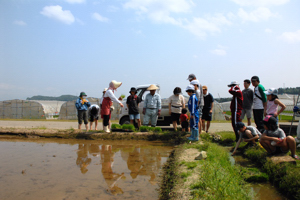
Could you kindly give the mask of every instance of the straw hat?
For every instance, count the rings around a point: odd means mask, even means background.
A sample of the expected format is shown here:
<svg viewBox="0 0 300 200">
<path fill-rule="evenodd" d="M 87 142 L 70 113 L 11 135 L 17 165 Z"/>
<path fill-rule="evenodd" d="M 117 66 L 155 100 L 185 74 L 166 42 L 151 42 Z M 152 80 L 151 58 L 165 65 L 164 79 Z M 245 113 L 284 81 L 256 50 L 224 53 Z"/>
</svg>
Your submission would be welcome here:
<svg viewBox="0 0 300 200">
<path fill-rule="evenodd" d="M 116 89 L 122 85 L 122 82 L 118 82 L 114 80 L 111 81 L 114 87 L 115 89 L 116 87 Z"/>
<path fill-rule="evenodd" d="M 155 90 L 159 89 L 157 86 L 152 84 L 153 85 L 151 85 L 147 88 L 148 92 L 150 90 Z"/>
<path fill-rule="evenodd" d="M 104 88 L 103 92 L 106 92 L 108 88 Z"/>
</svg>

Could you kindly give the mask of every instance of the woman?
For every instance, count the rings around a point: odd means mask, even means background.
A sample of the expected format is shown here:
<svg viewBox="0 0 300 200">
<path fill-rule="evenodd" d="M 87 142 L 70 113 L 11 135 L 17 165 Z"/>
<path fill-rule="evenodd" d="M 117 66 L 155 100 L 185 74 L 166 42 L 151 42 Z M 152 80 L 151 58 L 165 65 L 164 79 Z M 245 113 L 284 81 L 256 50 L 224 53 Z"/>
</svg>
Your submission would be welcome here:
<svg viewBox="0 0 300 200">
<path fill-rule="evenodd" d="M 181 88 L 177 87 L 173 90 L 173 95 L 169 97 L 169 113 L 171 116 L 172 121 L 173 125 L 175 131 L 177 131 L 177 124 L 179 124 L 179 120 L 182 110 L 182 108 L 185 108 L 185 101 L 183 95 L 181 95 Z"/>
<path fill-rule="evenodd" d="M 112 104 L 113 101 L 119 103 L 122 108 L 123 106 L 123 105 L 114 94 L 114 91 L 123 84 L 114 80 L 110 82 L 109 87 L 105 93 L 103 97 L 103 99 L 101 107 L 101 114 L 103 117 L 103 130 L 108 133 L 110 132 L 110 129 L 108 128 L 110 117 L 110 111 Z"/>
</svg>

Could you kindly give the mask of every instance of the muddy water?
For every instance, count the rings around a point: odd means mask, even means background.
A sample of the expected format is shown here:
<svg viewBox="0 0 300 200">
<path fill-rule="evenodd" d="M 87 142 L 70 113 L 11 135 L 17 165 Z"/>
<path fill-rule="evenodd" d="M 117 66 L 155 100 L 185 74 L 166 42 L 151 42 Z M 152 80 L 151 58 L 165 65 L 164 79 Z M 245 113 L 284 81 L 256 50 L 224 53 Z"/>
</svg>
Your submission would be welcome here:
<svg viewBox="0 0 300 200">
<path fill-rule="evenodd" d="M 158 199 L 158 182 L 162 167 L 173 148 L 169 146 L 165 146 L 161 143 L 157 142 L 133 141 L 97 141 L 50 139 L 28 139 L 24 140 L 18 139 L 6 139 L 0 138 L 0 199 L 23 199 L 21 200 L 47 199 L 51 200 L 56 199 L 145 199 Z"/>
<path fill-rule="evenodd" d="M 258 183 L 256 184 L 250 184 L 251 189 L 254 191 L 255 195 L 255 200 L 287 200 L 289 199 L 285 197 L 280 194 L 276 189 L 276 188 L 269 183 Z M 237 164 L 244 167 L 255 167 L 255 165 L 250 161 L 246 159 L 241 156 L 231 156 L 231 153 L 229 153 L 229 158 L 231 162 L 232 166 L 233 165 Z"/>
</svg>

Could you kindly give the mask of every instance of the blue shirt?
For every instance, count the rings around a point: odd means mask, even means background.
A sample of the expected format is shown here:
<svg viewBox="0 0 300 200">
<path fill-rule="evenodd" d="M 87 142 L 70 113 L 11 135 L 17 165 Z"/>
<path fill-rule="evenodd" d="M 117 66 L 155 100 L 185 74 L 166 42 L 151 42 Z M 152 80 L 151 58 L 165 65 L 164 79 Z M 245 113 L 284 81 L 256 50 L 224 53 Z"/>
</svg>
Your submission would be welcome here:
<svg viewBox="0 0 300 200">
<path fill-rule="evenodd" d="M 79 110 L 83 110 L 87 111 L 91 104 L 89 103 L 91 102 L 85 102 L 83 105 L 82 102 L 81 98 L 78 98 L 76 101 L 75 105 L 78 111 Z"/>
<path fill-rule="evenodd" d="M 152 108 L 159 109 L 160 111 L 161 107 L 161 98 L 159 94 L 156 93 L 152 96 L 150 93 L 146 95 L 144 103 L 144 108 Z"/>
<path fill-rule="evenodd" d="M 189 99 L 188 104 L 188 108 L 190 112 L 191 116 L 197 116 L 199 115 L 198 110 L 198 105 L 197 107 L 198 103 L 198 100 L 196 96 L 196 94 L 192 94 Z"/>
</svg>

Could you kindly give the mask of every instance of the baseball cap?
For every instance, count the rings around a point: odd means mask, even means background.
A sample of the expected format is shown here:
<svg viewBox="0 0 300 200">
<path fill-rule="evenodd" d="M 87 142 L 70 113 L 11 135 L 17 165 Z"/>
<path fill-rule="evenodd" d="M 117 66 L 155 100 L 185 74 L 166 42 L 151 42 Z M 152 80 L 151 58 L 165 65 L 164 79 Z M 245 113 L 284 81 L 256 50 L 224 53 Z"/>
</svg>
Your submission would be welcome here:
<svg viewBox="0 0 300 200">
<path fill-rule="evenodd" d="M 191 74 L 189 75 L 187 80 L 191 80 L 195 78 L 196 78 L 195 74 Z"/>
</svg>

